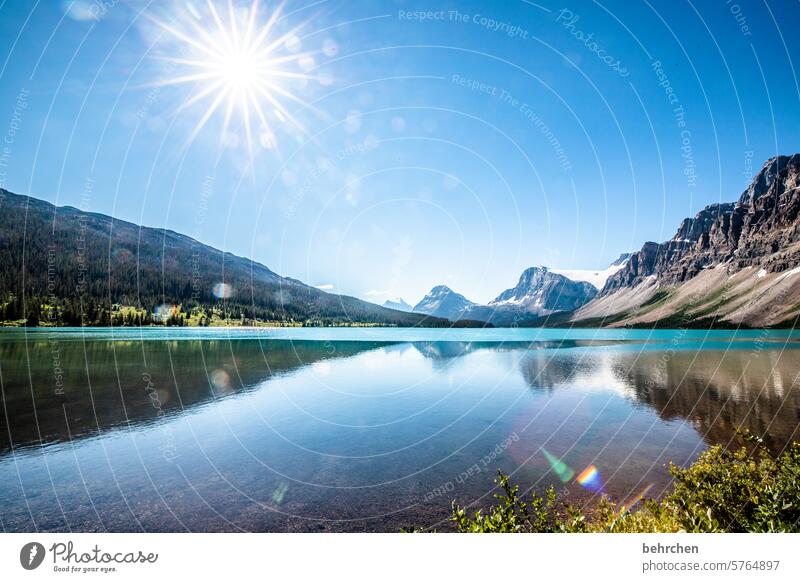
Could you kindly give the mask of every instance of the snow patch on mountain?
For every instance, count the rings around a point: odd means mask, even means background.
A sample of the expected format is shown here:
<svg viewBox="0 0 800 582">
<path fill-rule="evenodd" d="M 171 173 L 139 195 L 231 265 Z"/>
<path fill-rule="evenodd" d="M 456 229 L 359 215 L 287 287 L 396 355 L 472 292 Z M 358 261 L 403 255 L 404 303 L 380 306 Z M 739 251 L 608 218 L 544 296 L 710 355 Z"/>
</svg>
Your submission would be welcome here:
<svg viewBox="0 0 800 582">
<path fill-rule="evenodd" d="M 621 270 L 626 264 L 630 257 L 630 253 L 625 253 L 605 269 L 601 270 L 565 269 L 551 268 L 550 272 L 562 275 L 574 281 L 580 281 L 589 283 L 599 290 L 602 289 L 609 277 Z"/>
</svg>

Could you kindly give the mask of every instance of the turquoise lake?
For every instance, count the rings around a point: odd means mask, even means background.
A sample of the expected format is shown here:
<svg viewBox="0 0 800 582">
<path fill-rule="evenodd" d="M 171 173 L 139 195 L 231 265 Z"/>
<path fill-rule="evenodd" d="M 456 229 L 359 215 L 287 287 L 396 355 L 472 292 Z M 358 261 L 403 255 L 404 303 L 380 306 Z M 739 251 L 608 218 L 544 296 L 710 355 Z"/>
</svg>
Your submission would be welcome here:
<svg viewBox="0 0 800 582">
<path fill-rule="evenodd" d="M 0 416 L 0 525 L 4 531 L 394 531 L 413 525 L 447 531 L 451 501 L 481 507 L 492 501 L 495 472 L 503 469 L 525 491 L 554 485 L 563 499 L 577 505 L 592 504 L 600 493 L 624 502 L 647 488 L 649 496 L 659 496 L 670 484 L 666 463 L 687 464 L 710 445 L 738 446 L 741 428 L 762 437 L 775 452 L 800 436 L 800 334 L 791 331 L 524 329 L 287 328 L 283 329 L 89 328 L 91 329 L 0 329 L 0 385 L 4 410 Z M 580 485 L 575 477 L 592 465 L 600 475 L 591 489 Z"/>
</svg>

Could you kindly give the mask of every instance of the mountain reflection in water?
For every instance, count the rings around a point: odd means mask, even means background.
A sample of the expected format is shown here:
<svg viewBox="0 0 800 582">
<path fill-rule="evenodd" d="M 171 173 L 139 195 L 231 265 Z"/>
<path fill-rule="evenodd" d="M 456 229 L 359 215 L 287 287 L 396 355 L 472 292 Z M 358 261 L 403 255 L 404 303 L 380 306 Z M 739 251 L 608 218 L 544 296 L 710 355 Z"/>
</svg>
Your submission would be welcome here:
<svg viewBox="0 0 800 582">
<path fill-rule="evenodd" d="M 119 339 L 33 334 L 0 341 L 0 375 L 4 408 L 0 421 L 0 510 L 6 531 L 65 530 L 158 531 L 392 531 L 413 524 L 446 528 L 450 502 L 484 504 L 490 501 L 496 468 L 508 472 L 526 489 L 557 485 L 577 503 L 594 495 L 571 480 L 562 484 L 550 461 L 558 458 L 576 474 L 592 464 L 598 468 L 606 494 L 623 501 L 653 482 L 655 495 L 670 484 L 665 462 L 688 463 L 710 444 L 736 445 L 740 428 L 761 436 L 775 452 L 799 435 L 800 393 L 796 386 L 799 358 L 794 337 L 773 336 L 758 345 L 750 338 L 718 336 L 710 340 L 666 334 L 619 333 L 614 337 L 557 337 L 520 339 L 526 332 L 508 332 L 512 339 L 455 341 L 392 338 L 362 340 L 350 329 L 345 339 Z"/>
</svg>

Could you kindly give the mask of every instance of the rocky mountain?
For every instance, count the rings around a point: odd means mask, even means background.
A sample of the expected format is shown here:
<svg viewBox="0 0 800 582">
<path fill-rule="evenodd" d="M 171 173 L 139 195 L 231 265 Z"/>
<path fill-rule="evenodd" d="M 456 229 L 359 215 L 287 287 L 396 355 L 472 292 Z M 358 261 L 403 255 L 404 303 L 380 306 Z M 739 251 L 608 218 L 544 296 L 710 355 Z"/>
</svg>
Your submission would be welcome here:
<svg viewBox="0 0 800 582">
<path fill-rule="evenodd" d="M 174 314 L 176 304 L 185 309 L 223 310 L 226 317 L 249 321 L 254 320 L 332 324 L 375 323 L 394 325 L 450 325 L 443 320 L 381 307 L 352 297 L 330 294 L 294 279 L 280 276 L 260 263 L 225 252 L 173 231 L 141 226 L 100 214 L 86 212 L 70 207 L 58 207 L 41 200 L 0 190 L 0 320 L 25 320 L 34 325 L 47 319 L 56 324 L 116 325 L 114 317 L 121 317 L 121 324 L 151 323 L 155 311 L 166 305 L 169 312 Z M 129 306 L 137 310 L 137 319 L 119 314 L 118 306 Z"/>
<path fill-rule="evenodd" d="M 717 263 L 722 246 L 711 241 L 711 231 L 721 227 L 727 231 L 731 230 L 735 205 L 730 203 L 708 205 L 693 218 L 684 219 L 675 235 L 669 240 L 660 244 L 652 242 L 645 243 L 640 251 L 632 255 L 627 264 L 608 279 L 603 289 L 604 294 L 623 287 L 630 287 L 641 283 L 651 276 L 657 276 L 663 283 L 677 284 L 693 277 L 708 265 Z"/>
<path fill-rule="evenodd" d="M 439 285 L 432 288 L 430 292 L 418 303 L 413 307 L 413 312 L 430 315 L 436 317 L 443 317 L 454 321 L 459 319 L 463 319 L 465 312 L 477 304 L 470 301 L 463 296 L 444 285 Z"/>
<path fill-rule="evenodd" d="M 510 310 L 537 315 L 545 315 L 558 311 L 571 311 L 589 302 L 597 293 L 597 289 L 592 285 L 584 281 L 574 281 L 562 275 L 551 272 L 547 267 L 532 267 L 525 270 L 520 277 L 516 286 L 506 290 L 488 304 L 488 307 L 501 310 Z"/>
<path fill-rule="evenodd" d="M 560 311 L 571 311 L 587 303 L 597 294 L 597 289 L 589 283 L 573 281 L 562 275 L 554 273 L 545 267 L 531 267 L 523 272 L 516 286 L 504 291 L 493 300 L 485 305 L 476 304 L 445 286 L 437 286 L 414 308 L 414 312 L 425 313 L 454 320 L 468 320 L 489 322 L 495 325 L 508 325 L 525 321 L 532 318 Z"/>
<path fill-rule="evenodd" d="M 625 266 L 625 265 L 632 255 L 634 253 L 623 253 L 610 265 L 609 269 L 616 268 L 615 271 Z"/>
<path fill-rule="evenodd" d="M 381 305 L 386 308 L 404 312 L 413 312 L 413 307 L 407 303 L 401 298 L 397 298 L 396 300 L 387 300 Z"/>
<path fill-rule="evenodd" d="M 648 242 L 628 260 L 624 267 L 610 277 L 597 298 L 574 314 L 573 321 L 595 320 L 611 325 L 790 325 L 800 313 L 800 278 L 795 277 L 800 270 L 800 155 L 774 157 L 768 160 L 736 202 L 709 205 L 692 218 L 684 219 L 671 239 L 663 243 Z"/>
</svg>

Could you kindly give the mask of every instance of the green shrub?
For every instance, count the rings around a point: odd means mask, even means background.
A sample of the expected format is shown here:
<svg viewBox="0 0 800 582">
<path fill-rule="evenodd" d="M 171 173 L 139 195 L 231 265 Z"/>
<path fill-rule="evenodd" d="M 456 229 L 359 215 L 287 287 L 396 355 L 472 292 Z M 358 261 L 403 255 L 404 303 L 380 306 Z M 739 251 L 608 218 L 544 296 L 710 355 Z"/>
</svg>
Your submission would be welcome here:
<svg viewBox="0 0 800 582">
<path fill-rule="evenodd" d="M 673 489 L 661 500 L 646 499 L 635 509 L 617 505 L 603 497 L 590 512 L 559 502 L 554 488 L 548 488 L 543 495 L 533 492 L 528 502 L 519 497 L 519 486 L 510 484 L 508 477 L 500 472 L 496 482 L 502 491 L 495 496 L 498 502 L 485 512 L 480 510 L 470 515 L 465 508 L 453 503 L 452 518 L 459 532 L 503 533 L 508 532 L 641 532 L 800 532 L 800 443 L 793 443 L 778 457 L 772 457 L 762 443 L 750 438 L 752 445 L 732 452 L 717 446 L 707 449 L 690 467 L 682 468 L 671 464 L 669 469 L 674 479 Z"/>
<path fill-rule="evenodd" d="M 536 533 L 585 531 L 586 525 L 585 515 L 568 505 L 559 508 L 557 493 L 552 486 L 547 489 L 544 496 L 532 493 L 530 502 L 526 503 L 518 495 L 519 486 L 510 484 L 508 476 L 498 471 L 499 477 L 495 481 L 503 492 L 495 495 L 500 504 L 491 507 L 485 515 L 480 509 L 470 517 L 466 510 L 453 503 L 452 518 L 460 532 L 483 533 L 512 533 L 521 532 Z"/>
<path fill-rule="evenodd" d="M 685 469 L 671 465 L 670 471 L 675 479 L 673 491 L 665 498 L 664 504 L 685 531 L 696 532 L 753 532 L 800 531 L 800 444 L 794 443 L 779 457 L 773 459 L 759 443 L 752 454 L 745 446 L 732 454 L 717 446 L 708 450 L 692 465 Z"/>
</svg>

